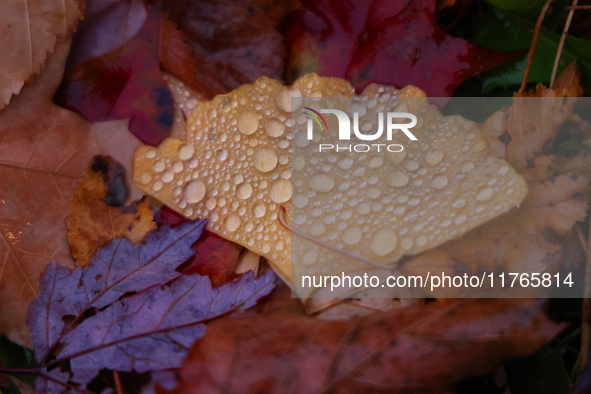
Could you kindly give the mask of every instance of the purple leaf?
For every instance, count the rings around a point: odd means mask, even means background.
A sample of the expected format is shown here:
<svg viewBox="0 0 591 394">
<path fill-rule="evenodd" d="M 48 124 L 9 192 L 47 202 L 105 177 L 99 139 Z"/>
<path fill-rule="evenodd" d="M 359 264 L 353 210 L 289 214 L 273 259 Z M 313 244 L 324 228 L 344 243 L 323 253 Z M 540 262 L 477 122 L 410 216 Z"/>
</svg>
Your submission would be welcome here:
<svg viewBox="0 0 591 394">
<path fill-rule="evenodd" d="M 243 309 L 254 305 L 258 299 L 270 293 L 274 287 L 274 274 L 268 270 L 264 275 L 255 279 L 252 271 L 234 281 L 217 288 L 212 288 L 209 278 L 197 274 L 179 277 L 169 285 L 152 287 L 116 302 L 83 322 L 63 338 L 64 348 L 58 356 L 58 361 L 71 359 L 70 367 L 73 374 L 72 381 L 79 383 L 84 387 L 104 368 L 129 372 L 133 370 L 140 373 L 151 371 L 178 368 L 188 353 L 188 349 L 194 341 L 204 335 L 206 328 L 204 322 L 236 309 Z"/>
<path fill-rule="evenodd" d="M 87 0 L 85 3 L 84 18 L 79 24 L 72 43 L 68 60 L 69 64 L 79 64 L 86 60 L 103 55 L 120 47 L 128 40 L 139 32 L 147 17 L 148 12 L 144 0 Z"/>
<path fill-rule="evenodd" d="M 206 220 L 196 220 L 171 229 L 168 225 L 148 235 L 144 243 L 134 245 L 126 239 L 117 239 L 104 248 L 99 249 L 92 259 L 85 271 L 79 268 L 72 272 L 52 262 L 41 277 L 39 296 L 31 302 L 27 321 L 37 359 L 40 363 L 59 340 L 64 328 L 64 316 L 72 316 L 76 324 L 85 311 L 91 307 L 102 308 L 110 304 L 128 292 L 138 292 L 151 286 L 164 284 L 180 275 L 175 269 L 195 253 L 190 247 L 200 236 L 206 224 Z M 66 332 L 72 328 L 72 324 L 66 328 Z"/>
<path fill-rule="evenodd" d="M 40 375 L 38 375 L 35 381 L 35 394 L 58 394 L 64 392 L 65 388 L 62 384 L 57 383 L 57 381 L 61 381 L 66 382 L 69 376 L 68 372 L 62 372 L 59 367 L 48 372 L 45 368 Z"/>
</svg>

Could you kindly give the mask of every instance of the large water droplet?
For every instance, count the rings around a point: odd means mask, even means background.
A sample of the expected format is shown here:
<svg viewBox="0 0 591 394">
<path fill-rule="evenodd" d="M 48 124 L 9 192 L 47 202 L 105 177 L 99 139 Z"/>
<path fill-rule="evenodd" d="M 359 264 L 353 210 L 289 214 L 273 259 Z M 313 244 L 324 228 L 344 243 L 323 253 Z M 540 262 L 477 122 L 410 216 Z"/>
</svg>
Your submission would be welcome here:
<svg viewBox="0 0 591 394">
<path fill-rule="evenodd" d="M 409 182 L 409 177 L 406 172 L 400 171 L 396 171 L 398 172 L 393 173 L 388 176 L 387 181 L 390 186 L 397 187 L 401 187 L 406 186 Z"/>
<path fill-rule="evenodd" d="M 357 243 L 361 240 L 362 234 L 362 230 L 358 227 L 355 227 L 347 229 L 343 235 L 342 239 L 344 243 L 349 245 L 353 245 Z"/>
<path fill-rule="evenodd" d="M 291 197 L 292 189 L 291 182 L 281 178 L 276 180 L 272 184 L 270 188 L 269 194 L 271 199 L 276 203 L 280 204 L 288 201 Z"/>
<path fill-rule="evenodd" d="M 183 191 L 183 195 L 185 199 L 188 203 L 196 203 L 200 201 L 204 198 L 206 192 L 206 188 L 203 182 L 199 180 L 194 180 L 187 183 Z"/>
<path fill-rule="evenodd" d="M 225 219 L 224 224 L 225 229 L 230 232 L 236 231 L 239 228 L 241 224 L 241 220 L 236 216 L 229 216 L 229 217 Z"/>
<path fill-rule="evenodd" d="M 256 113 L 251 111 L 246 111 L 239 115 L 237 122 L 237 126 L 240 132 L 246 135 L 250 135 L 254 133 L 258 129 L 259 123 L 258 117 Z"/>
<path fill-rule="evenodd" d="M 285 125 L 280 121 L 276 119 L 270 119 L 266 122 L 265 126 L 265 130 L 267 134 L 271 137 L 279 137 L 283 134 L 285 129 Z"/>
<path fill-rule="evenodd" d="M 272 149 L 264 148 L 258 148 L 254 153 L 253 159 L 253 163 L 255 168 L 262 172 L 268 172 L 273 170 L 277 165 L 278 160 L 277 155 Z"/>
<path fill-rule="evenodd" d="M 484 201 L 482 202 L 488 201 L 491 199 L 492 199 L 494 192 L 492 188 L 484 188 L 477 194 L 476 199 L 479 201 Z"/>
<path fill-rule="evenodd" d="M 331 191 L 334 187 L 334 179 L 328 176 L 323 174 L 319 174 L 312 177 L 309 182 L 310 187 L 315 191 L 320 192 L 327 192 Z"/>
<path fill-rule="evenodd" d="M 250 197 L 253 193 L 253 189 L 250 183 L 243 183 L 238 186 L 236 193 L 237 196 L 242 199 L 246 199 Z"/>
<path fill-rule="evenodd" d="M 396 249 L 398 238 L 395 232 L 388 229 L 384 229 L 380 230 L 373 235 L 370 246 L 373 253 L 379 256 L 384 256 Z"/>
<path fill-rule="evenodd" d="M 432 188 L 437 190 L 441 190 L 445 188 L 448 184 L 448 180 L 447 176 L 443 175 L 438 175 L 432 180 L 431 185 Z"/>
</svg>

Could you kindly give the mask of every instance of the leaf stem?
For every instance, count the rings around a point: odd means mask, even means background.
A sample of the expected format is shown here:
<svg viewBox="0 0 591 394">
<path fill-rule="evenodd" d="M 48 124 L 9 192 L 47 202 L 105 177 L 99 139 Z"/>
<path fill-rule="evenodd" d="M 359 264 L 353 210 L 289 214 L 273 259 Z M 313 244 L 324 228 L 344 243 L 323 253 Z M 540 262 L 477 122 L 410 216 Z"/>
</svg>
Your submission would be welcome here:
<svg viewBox="0 0 591 394">
<path fill-rule="evenodd" d="M 7 374 L 38 374 L 40 369 L 41 368 L 1 368 L 0 366 L 0 373 Z"/>
<path fill-rule="evenodd" d="M 117 394 L 123 394 L 123 390 L 120 378 L 118 371 L 114 370 L 113 372 L 116 390 Z"/>
<path fill-rule="evenodd" d="M 563 47 L 567 34 L 569 28 L 574 14 L 575 8 L 570 8 L 570 10 L 565 24 L 559 44 L 553 67 L 550 83 L 550 88 L 553 88 L 553 84 L 555 80 L 556 75 L 561 54 Z M 572 7 L 576 7 L 579 0 L 573 0 Z"/>
<path fill-rule="evenodd" d="M 523 93 L 525 90 L 526 85 L 530 69 L 533 62 L 533 58 L 542 22 L 549 6 L 552 0 L 547 0 L 542 9 L 536 23 L 530 51 L 528 56 L 527 63 L 522 82 L 522 84 L 517 94 L 519 95 Z"/>
</svg>

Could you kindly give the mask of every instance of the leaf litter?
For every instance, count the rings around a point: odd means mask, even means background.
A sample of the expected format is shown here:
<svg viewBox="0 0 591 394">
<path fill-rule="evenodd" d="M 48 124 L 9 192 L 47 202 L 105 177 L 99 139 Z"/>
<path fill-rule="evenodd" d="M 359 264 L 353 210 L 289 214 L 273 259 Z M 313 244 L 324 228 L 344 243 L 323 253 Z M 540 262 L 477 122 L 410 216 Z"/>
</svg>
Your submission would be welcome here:
<svg viewBox="0 0 591 394">
<path fill-rule="evenodd" d="M 39 276 L 49 261 L 56 260 L 62 265 L 75 268 L 66 236 L 67 230 L 65 218 L 68 214 L 67 208 L 78 178 L 82 176 L 92 158 L 99 154 L 108 155 L 129 168 L 133 153 L 140 142 L 128 132 L 126 121 L 104 122 L 91 125 L 74 113 L 53 104 L 52 97 L 61 81 L 69 47 L 69 40 L 59 43 L 34 84 L 23 89 L 0 114 L 0 195 L 3 202 L 0 206 L 0 264 L 3 268 L 0 272 L 0 334 L 6 334 L 10 339 L 23 344 L 29 343 L 29 333 L 26 327 L 26 315 L 29 302 L 37 295 Z M 133 184 L 129 186 L 131 198 L 136 199 L 142 196 Z"/>
<path fill-rule="evenodd" d="M 170 289 L 175 288 L 175 284 L 184 280 L 186 281 L 185 277 L 193 277 L 194 275 L 188 276 L 180 276 L 163 286 L 156 286 L 130 294 L 126 292 L 117 300 L 105 305 L 100 308 L 87 308 L 83 314 L 84 315 L 80 320 L 82 321 L 79 326 L 75 325 L 71 325 L 71 318 L 67 316 L 64 330 L 63 342 L 57 347 L 55 348 L 50 357 L 58 357 L 55 359 L 48 359 L 49 370 L 46 370 L 42 373 L 38 382 L 38 390 L 45 392 L 49 392 L 53 390 L 58 391 L 63 391 L 64 386 L 50 379 L 56 379 L 62 382 L 62 383 L 70 381 L 70 384 L 77 384 L 81 381 L 82 385 L 85 385 L 90 378 L 91 374 L 93 377 L 99 369 L 103 368 L 101 365 L 105 364 L 105 359 L 106 359 L 122 349 L 129 352 L 128 346 L 132 349 L 131 352 L 136 351 L 138 346 L 144 346 L 149 347 L 155 344 L 151 341 L 155 338 L 145 333 L 140 333 L 141 339 L 136 342 L 133 341 L 139 338 L 137 338 L 127 341 L 125 335 L 120 332 L 111 331 L 103 326 L 103 320 L 112 322 L 115 321 L 129 323 L 134 323 L 138 321 L 143 322 L 142 318 L 135 319 L 134 315 L 125 315 L 134 309 L 140 317 L 143 310 L 142 307 L 137 307 L 138 303 L 143 302 L 149 303 L 153 301 L 152 305 L 157 306 L 158 302 L 148 296 L 148 294 L 155 294 L 173 297 L 169 293 L 171 292 Z M 196 364 L 198 368 L 207 368 L 211 367 L 211 361 L 208 359 L 212 354 L 203 354 L 201 347 L 206 348 L 212 344 L 216 344 L 220 341 L 225 344 L 227 342 L 226 338 L 219 339 L 218 337 L 224 337 L 225 333 L 218 333 L 215 339 L 210 339 L 206 336 L 204 340 L 200 341 L 195 344 L 195 348 L 198 354 L 196 357 L 193 351 L 189 361 L 188 359 L 187 364 L 198 362 L 190 367 L 183 368 L 182 372 L 183 382 L 181 388 L 178 390 L 186 390 L 197 385 L 201 388 L 206 387 L 215 391 L 216 384 L 219 384 L 219 380 L 209 378 L 204 380 L 200 378 L 196 382 L 193 378 L 196 376 L 188 376 L 192 373 L 191 370 Z M 500 316 L 505 312 L 510 311 L 507 313 L 511 314 L 511 308 L 516 308 L 522 313 L 529 308 L 531 320 L 533 322 L 539 323 L 538 317 L 540 317 L 546 326 L 545 327 L 550 329 L 541 333 L 533 331 L 524 335 L 525 343 L 522 349 L 530 349 L 525 351 L 532 351 L 536 346 L 537 340 L 545 335 L 547 336 L 539 341 L 546 341 L 552 336 L 551 334 L 552 330 L 558 329 L 558 325 L 552 326 L 552 323 L 548 323 L 541 308 L 541 304 L 531 305 L 523 307 L 522 305 L 511 304 L 511 302 L 495 302 L 491 301 L 491 304 L 486 304 L 490 307 L 492 304 L 492 308 L 488 308 L 490 313 L 484 313 L 490 317 L 495 313 L 490 311 L 495 308 L 495 306 L 501 309 L 506 308 L 500 312 Z M 104 348 L 100 348 L 97 353 L 101 356 L 98 357 L 99 362 L 95 363 L 92 360 L 92 349 L 87 349 L 81 344 L 84 339 L 84 333 L 81 331 L 75 331 L 82 326 L 86 329 L 94 329 L 98 331 L 107 331 L 110 339 L 111 338 L 116 342 L 121 340 L 124 345 L 120 348 L 114 349 L 116 346 L 108 342 L 97 342 L 93 344 L 99 347 L 104 346 Z M 564 210 L 561 210 L 558 218 L 554 221 L 558 229 L 561 229 L 565 234 L 570 232 L 572 225 L 572 221 L 576 222 L 577 218 L 580 218 L 583 207 L 581 204 L 580 209 L 571 210 L 565 215 Z M 160 360 L 157 356 L 153 359 L 143 360 L 136 360 L 135 355 L 129 358 L 127 355 L 122 357 L 121 362 L 120 370 L 125 371 L 131 368 L 134 369 L 136 365 L 141 370 L 142 365 L 146 368 L 153 366 L 162 365 L 163 360 Z M 252 380 L 260 379 L 259 381 L 252 384 L 265 386 L 265 381 L 279 382 L 282 384 L 286 381 L 281 378 L 282 374 L 282 366 L 277 366 L 273 373 L 265 375 L 264 372 L 257 375 L 256 373 L 248 377 Z M 373 386 L 377 380 L 367 379 L 361 379 L 361 383 L 356 380 L 358 376 L 349 375 L 342 379 L 343 381 L 352 382 L 351 386 L 353 390 L 357 388 L 361 385 L 365 389 L 366 385 Z M 165 368 L 160 372 L 154 372 L 152 375 L 153 380 L 156 381 L 166 382 L 170 385 L 171 381 L 174 380 L 172 376 L 169 368 Z M 447 305 L 434 305 L 418 306 L 412 307 L 416 309 L 424 308 L 424 314 L 426 315 L 432 312 L 436 314 L 441 310 L 449 310 L 455 308 L 455 307 Z M 256 333 L 258 331 L 255 324 L 255 328 L 251 328 L 248 323 L 237 328 L 232 323 L 228 323 L 228 336 L 234 339 L 237 334 L 239 337 L 238 329 L 246 327 L 246 331 L 251 330 Z M 72 369 L 71 365 L 65 365 L 65 363 L 56 361 L 68 359 L 68 357 L 76 357 L 76 360 L 81 360 L 81 363 L 78 369 Z M 442 357 L 440 362 L 443 363 L 453 358 L 449 353 L 455 354 L 453 349 L 457 348 L 457 344 L 455 344 L 444 350 L 445 357 Z M 474 311 L 468 304 L 477 302 L 471 301 L 469 302 L 460 302 L 458 307 L 460 311 L 467 312 L 466 316 L 469 316 L 470 311 Z M 230 374 L 225 381 L 223 387 L 227 387 L 239 381 L 238 378 L 241 374 L 234 375 Z M 554 206 L 562 198 L 560 193 L 557 195 L 550 195 L 548 198 L 552 210 L 557 210 Z M 276 319 L 274 320 L 272 319 L 264 320 L 264 324 L 271 326 L 274 324 L 277 319 L 281 319 L 282 314 L 287 312 L 275 310 L 275 312 L 280 312 L 272 316 Z M 243 317 L 248 316 L 248 319 L 262 319 L 267 315 L 254 316 L 254 314 L 248 314 L 245 316 L 238 316 L 230 317 L 231 321 L 235 322 Z M 566 192 L 562 193 L 566 195 L 567 200 L 568 199 L 570 191 L 582 186 L 585 179 L 582 179 L 580 184 L 572 185 L 566 184 Z M 248 371 L 248 363 L 252 362 L 252 360 L 245 356 L 244 360 L 238 360 L 236 364 L 241 371 L 245 364 Z M 457 318 L 457 310 L 451 313 L 456 320 L 452 322 L 461 328 L 458 330 L 465 332 L 470 333 L 472 328 L 467 330 L 461 327 L 464 321 L 458 323 Z M 511 352 L 503 353 L 505 350 L 503 346 L 501 349 L 495 349 L 491 352 L 495 354 L 501 359 L 508 356 L 506 355 Z M 545 158 L 534 151 L 534 160 L 540 160 L 540 164 L 535 170 L 542 174 L 542 169 L 541 160 Z M 389 314 L 399 316 L 400 320 L 404 320 L 404 311 L 410 310 L 403 307 L 401 311 L 388 312 Z M 314 338 L 314 327 L 311 326 L 310 330 L 302 330 L 302 334 L 305 338 L 306 334 Z M 566 166 L 564 162 L 560 165 L 559 161 L 564 158 L 558 158 L 553 163 L 563 172 Z M 435 318 L 436 325 L 438 328 L 435 337 L 443 331 L 446 331 L 440 327 L 445 327 Z M 171 344 L 165 342 L 161 348 L 174 353 L 175 349 L 174 346 L 170 347 L 166 347 Z M 281 355 L 287 359 L 290 359 L 291 355 L 284 349 L 275 354 Z M 474 370 L 480 367 L 470 365 L 469 367 L 475 368 L 465 368 L 464 372 L 469 376 Z M 449 375 L 450 381 L 445 382 L 445 384 L 452 384 L 451 381 L 456 381 L 462 378 L 461 376 Z M 516 167 L 521 165 L 519 161 L 515 161 L 516 165 L 509 160 L 514 155 L 502 156 L 504 158 Z M 486 360 L 477 360 L 483 363 L 478 365 L 487 365 L 481 370 L 485 372 L 489 370 L 491 366 L 487 364 Z M 215 289 L 203 285 L 206 291 L 216 292 L 225 287 L 226 286 L 219 287 Z M 385 309 L 398 309 L 399 305 L 388 305 Z M 226 317 L 214 323 L 222 327 Z M 539 189 L 545 193 L 553 190 L 547 186 L 546 188 L 541 188 Z M 74 275 L 67 270 L 69 272 L 63 272 L 63 278 Z M 361 326 L 371 318 L 364 318 L 357 328 Z M 576 160 L 585 162 L 584 158 L 577 155 Z M 518 321 L 526 325 L 530 321 L 527 317 L 524 321 Z M 521 348 L 519 349 L 510 349 L 516 352 L 513 354 L 520 354 Z M 337 385 L 341 384 L 340 376 L 337 376 L 336 386 Z M 298 328 L 300 323 L 295 320 L 294 319 L 294 327 Z M 556 138 L 553 142 L 555 146 L 559 142 L 560 138 Z M 476 315 L 469 317 L 477 320 L 481 317 Z M 258 255 L 254 254 L 253 261 L 258 261 Z M 478 305 L 475 310 L 480 311 L 483 305 Z M 466 338 L 461 339 L 462 346 L 465 345 Z M 258 337 L 252 341 L 256 342 L 260 340 L 263 341 L 263 339 Z M 179 284 L 178 289 L 182 288 L 187 284 Z M 203 280 L 194 285 L 200 287 Z M 377 377 L 378 385 L 382 383 L 379 379 L 382 377 Z M 236 343 L 241 343 L 242 338 L 238 338 Z M 183 112 L 177 113 L 177 117 L 182 116 Z M 131 335 L 134 336 L 137 331 L 131 331 Z M 224 355 L 224 359 L 230 359 L 230 356 Z M 419 382 L 427 382 L 428 379 L 419 380 Z M 184 345 L 188 346 L 191 342 L 187 341 Z M 347 346 L 354 341 L 345 342 Z M 198 94 L 193 95 L 199 99 L 201 99 Z M 492 140 L 499 137 L 494 135 L 491 139 Z M 69 350 L 67 351 L 63 350 L 66 345 Z M 567 178 L 559 178 L 561 182 Z M 68 331 L 68 327 L 72 327 L 72 331 Z M 433 387 L 441 387 L 438 383 Z M 182 87 L 179 91 L 185 93 Z M 548 146 L 543 146 L 542 149 L 543 151 Z M 239 280 L 244 280 L 245 274 Z M 288 343 L 292 338 L 286 338 Z M 402 333 L 403 337 L 409 333 Z M 423 338 L 428 342 L 430 338 Z M 480 349 L 476 345 L 473 349 Z M 322 325 L 323 329 L 329 326 Z M 411 330 L 409 330 L 410 334 L 415 333 Z M 374 391 L 378 389 L 374 387 L 375 388 L 370 389 Z M 249 280 L 254 280 L 254 279 L 249 276 Z M 424 370 L 429 371 L 429 366 Z M 576 195 L 576 193 L 570 195 L 571 197 Z M 290 306 L 291 310 L 296 306 Z M 340 367 L 340 361 L 336 363 Z M 194 107 L 193 102 L 189 105 Z M 575 205 L 569 204 L 570 208 Z M 182 339 L 186 339 L 186 337 L 181 336 Z M 187 113 L 191 110 L 187 106 L 188 110 Z M 230 282 L 231 285 L 237 282 Z M 182 335 L 183 330 L 179 329 Z M 502 332 L 501 337 L 506 333 Z M 319 328 L 321 323 L 317 323 Z M 527 328 L 523 331 L 527 333 Z M 235 340 L 233 339 L 228 341 L 231 342 Z M 507 339 L 505 336 L 501 339 Z M 345 338 L 347 341 L 351 338 Z M 348 350 L 343 351 L 346 354 Z M 400 367 L 396 364 L 393 364 L 397 367 Z M 469 360 L 473 361 L 474 357 Z M 557 217 L 555 213 L 553 217 Z M 201 331 L 199 335 L 203 335 Z M 487 332 L 487 334 L 491 334 L 491 332 Z M 510 339 L 508 343 L 512 343 Z M 241 344 L 237 346 L 241 348 Z M 492 337 L 496 336 L 493 333 Z M 101 319 L 97 318 L 98 315 Z M 262 276 L 270 274 L 268 273 Z M 505 315 L 503 318 L 507 318 Z M 212 333 L 208 331 L 210 335 Z M 122 240 L 117 240 L 122 242 Z"/>
</svg>

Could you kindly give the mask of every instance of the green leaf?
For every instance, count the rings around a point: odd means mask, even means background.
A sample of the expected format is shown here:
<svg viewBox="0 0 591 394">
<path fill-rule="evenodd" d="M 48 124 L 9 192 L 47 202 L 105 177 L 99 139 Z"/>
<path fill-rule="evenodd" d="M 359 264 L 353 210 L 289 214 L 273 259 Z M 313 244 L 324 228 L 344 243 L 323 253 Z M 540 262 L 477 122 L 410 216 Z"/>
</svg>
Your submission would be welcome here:
<svg viewBox="0 0 591 394">
<path fill-rule="evenodd" d="M 533 18 L 537 18 L 546 0 L 486 0 L 491 4 L 501 10 L 513 12 L 528 18 L 529 19 Z"/>
<path fill-rule="evenodd" d="M 474 35 L 470 38 L 477 44 L 496 50 L 529 50 L 532 41 L 535 24 L 511 13 L 485 7 L 482 16 L 473 23 Z M 539 36 L 532 64 L 528 78 L 529 83 L 549 83 L 560 38 L 559 34 L 542 27 Z M 527 60 L 527 53 L 523 58 L 515 62 L 506 64 L 481 74 L 477 78 L 482 82 L 482 93 L 489 94 L 495 89 L 507 90 L 511 86 L 516 87 L 520 85 L 525 71 Z M 567 35 L 560 59 L 558 73 L 575 59 L 582 74 L 582 84 L 587 92 L 591 92 L 591 42 L 586 40 Z"/>
<path fill-rule="evenodd" d="M 568 372 L 564 365 L 563 358 L 564 347 L 554 348 L 549 346 L 545 346 L 537 352 L 529 356 L 506 362 L 505 367 L 510 388 L 512 394 L 567 394 L 570 389 L 570 381 Z"/>
<path fill-rule="evenodd" d="M 29 348 L 23 347 L 11 341 L 4 336 L 0 336 L 0 359 L 6 368 L 17 368 L 21 369 L 30 368 L 35 368 L 37 365 L 35 360 L 33 351 Z M 31 374 L 19 374 L 21 373 L 12 375 L 22 381 L 29 384 L 34 384 L 35 375 Z"/>
</svg>

